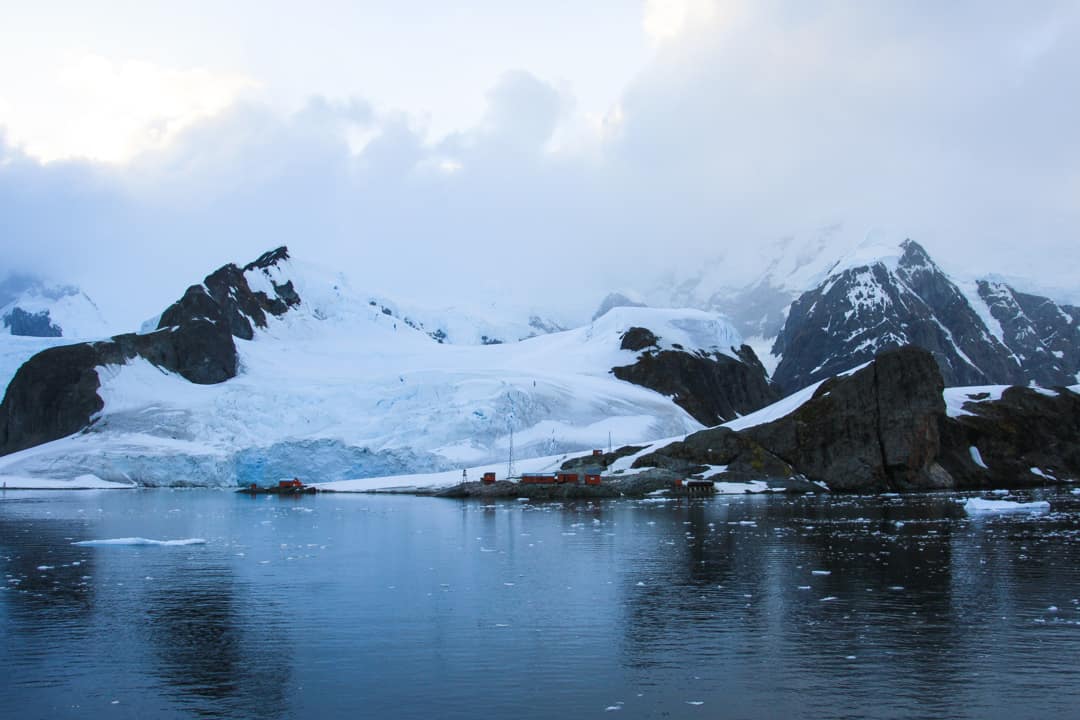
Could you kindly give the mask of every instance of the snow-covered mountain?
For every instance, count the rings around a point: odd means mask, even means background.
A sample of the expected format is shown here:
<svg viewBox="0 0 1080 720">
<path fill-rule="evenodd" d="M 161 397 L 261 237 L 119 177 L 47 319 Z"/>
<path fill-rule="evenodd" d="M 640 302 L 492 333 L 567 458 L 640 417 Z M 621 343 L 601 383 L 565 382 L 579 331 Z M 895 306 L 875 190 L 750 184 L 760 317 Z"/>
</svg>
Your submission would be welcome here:
<svg viewBox="0 0 1080 720">
<path fill-rule="evenodd" d="M 881 350 L 912 344 L 933 352 L 948 385 L 1023 384 L 1072 385 L 1080 371 L 1080 313 L 1044 298 L 1019 293 L 1004 284 L 976 281 L 958 284 L 937 266 L 919 244 L 907 239 L 895 247 L 864 247 L 833 267 L 821 283 L 801 295 L 791 306 L 784 326 L 776 340 L 771 354 L 780 358 L 772 379 L 784 389 L 794 390 L 873 358 Z"/>
<path fill-rule="evenodd" d="M 702 427 L 674 398 L 615 377 L 612 369 L 636 366 L 646 356 L 675 352 L 765 378 L 760 369 L 743 363 L 740 334 L 721 317 L 704 311 L 615 308 L 585 327 L 495 344 L 454 344 L 435 332 L 446 326 L 416 320 L 423 315 L 352 290 L 342 276 L 293 260 L 281 248 L 244 267 L 228 266 L 212 274 L 161 315 L 153 332 L 119 337 L 107 343 L 55 348 L 32 358 L 12 381 L 0 413 L 0 444 L 17 450 L 0 459 L 0 474 L 45 476 L 93 474 L 107 480 L 134 480 L 148 485 L 261 483 L 292 475 L 326 480 L 444 469 L 508 459 L 512 442 L 517 457 L 544 455 L 684 434 Z M 60 405 L 80 396 L 68 419 L 91 423 L 82 432 L 57 439 L 42 436 L 42 392 Z M 624 338 L 634 328 L 647 329 L 656 341 L 648 348 L 629 349 Z M 66 425 L 53 438 L 72 432 Z"/>
<path fill-rule="evenodd" d="M 88 296 L 77 287 L 50 283 L 35 277 L 26 275 L 11 275 L 0 283 L 0 335 L 39 337 L 94 338 L 109 336 L 111 329 L 98 308 Z"/>
<path fill-rule="evenodd" d="M 952 274 L 940 268 L 918 244 L 879 229 L 863 235 L 839 224 L 780 239 L 762 251 L 763 269 L 749 284 L 736 285 L 723 261 L 707 262 L 687 278 L 671 279 L 647 296 L 651 304 L 691 306 L 725 314 L 755 352 L 775 383 L 786 393 L 871 359 L 876 351 L 911 343 L 933 351 L 949 385 L 976 383 L 1074 385 L 1080 372 L 1080 311 L 1073 305 L 1053 301 L 1029 281 L 997 275 L 982 277 Z"/>
</svg>

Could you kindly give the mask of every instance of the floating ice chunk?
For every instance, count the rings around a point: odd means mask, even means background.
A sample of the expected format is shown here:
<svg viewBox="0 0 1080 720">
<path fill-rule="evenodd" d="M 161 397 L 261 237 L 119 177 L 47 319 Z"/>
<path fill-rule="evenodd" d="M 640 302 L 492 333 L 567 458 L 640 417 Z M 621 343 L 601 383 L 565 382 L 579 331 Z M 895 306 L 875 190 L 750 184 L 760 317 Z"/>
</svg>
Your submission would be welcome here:
<svg viewBox="0 0 1080 720">
<path fill-rule="evenodd" d="M 811 588 L 812 587 L 808 585 L 804 585 L 802 586 L 798 586 L 798 588 L 796 589 L 803 590 L 810 590 Z"/>
<path fill-rule="evenodd" d="M 827 570 L 813 570 L 811 575 L 822 576 L 826 576 L 831 575 L 831 571 Z"/>
<path fill-rule="evenodd" d="M 176 546 L 197 545 L 206 544 L 207 540 L 200 538 L 194 538 L 171 540 L 157 540 L 138 537 L 128 537 L 126 538 L 119 538 L 79 541 L 71 544 L 78 546 L 104 546 L 119 545 L 142 546 Z"/>
<path fill-rule="evenodd" d="M 838 596 L 827 596 L 820 599 L 821 602 L 825 602 L 834 601 L 838 600 Z"/>
<path fill-rule="evenodd" d="M 54 569 L 54 566 L 48 565 L 41 565 L 36 567 L 37 570 L 42 571 L 50 570 Z"/>
<path fill-rule="evenodd" d="M 982 498 L 970 498 L 964 505 L 965 511 L 970 514 L 1013 512 L 1029 512 L 1040 513 L 1049 511 L 1051 505 L 1045 501 L 1040 501 L 1025 503 L 1003 500 L 994 500 Z"/>
<path fill-rule="evenodd" d="M 694 706 L 700 706 L 704 704 L 704 701 L 696 700 L 694 701 L 686 701 L 686 704 Z"/>
</svg>

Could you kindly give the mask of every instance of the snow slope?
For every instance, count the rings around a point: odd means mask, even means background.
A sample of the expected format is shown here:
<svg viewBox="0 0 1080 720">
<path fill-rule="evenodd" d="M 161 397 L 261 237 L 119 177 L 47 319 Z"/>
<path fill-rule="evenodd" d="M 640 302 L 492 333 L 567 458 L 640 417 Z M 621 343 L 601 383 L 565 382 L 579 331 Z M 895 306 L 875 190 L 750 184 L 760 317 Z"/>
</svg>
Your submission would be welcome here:
<svg viewBox="0 0 1080 720">
<path fill-rule="evenodd" d="M 496 345 L 444 345 L 350 289 L 340 276 L 288 261 L 268 272 L 250 271 L 250 286 L 291 279 L 303 302 L 256 333 L 252 341 L 237 340 L 241 374 L 221 385 L 193 385 L 144 361 L 98 369 L 105 407 L 89 431 L 0 458 L 0 474 L 59 476 L 92 473 L 106 480 L 154 485 L 265 483 L 288 475 L 324 481 L 442 470 L 506 461 L 512 429 L 515 456 L 522 458 L 607 446 L 609 440 L 622 444 L 687 433 L 702 427 L 666 396 L 613 378 L 610 368 L 635 362 L 636 353 L 619 349 L 622 333 L 631 326 L 649 327 L 664 345 L 728 353 L 741 339 L 719 316 L 701 311 L 618 308 L 582 328 Z"/>
</svg>

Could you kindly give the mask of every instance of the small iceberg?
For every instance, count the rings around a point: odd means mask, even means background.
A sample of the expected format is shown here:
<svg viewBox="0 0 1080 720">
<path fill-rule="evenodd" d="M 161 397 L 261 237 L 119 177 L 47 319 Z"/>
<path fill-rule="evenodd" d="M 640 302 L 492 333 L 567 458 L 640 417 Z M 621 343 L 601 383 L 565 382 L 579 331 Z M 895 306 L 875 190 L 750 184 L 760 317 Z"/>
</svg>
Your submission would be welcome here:
<svg viewBox="0 0 1080 720">
<path fill-rule="evenodd" d="M 176 546 L 199 545 L 206 544 L 206 540 L 201 538 L 193 538 L 170 540 L 159 540 L 136 537 L 129 537 L 125 538 L 119 538 L 92 540 L 73 542 L 72 545 L 81 546 L 111 546 L 115 545 L 128 546 Z"/>
<path fill-rule="evenodd" d="M 1024 503 L 1006 500 L 979 498 L 971 498 L 965 502 L 964 507 L 965 511 L 970 514 L 1017 512 L 1033 512 L 1038 513 L 1047 512 L 1051 509 L 1049 502 L 1044 501 L 1028 502 Z"/>
</svg>

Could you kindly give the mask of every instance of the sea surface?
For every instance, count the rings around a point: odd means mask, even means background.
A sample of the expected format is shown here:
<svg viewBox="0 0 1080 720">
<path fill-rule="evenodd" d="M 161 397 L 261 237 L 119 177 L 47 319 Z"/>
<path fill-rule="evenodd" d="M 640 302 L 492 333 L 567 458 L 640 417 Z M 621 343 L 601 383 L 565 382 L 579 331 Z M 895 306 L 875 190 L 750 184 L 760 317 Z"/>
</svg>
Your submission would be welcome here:
<svg viewBox="0 0 1080 720">
<path fill-rule="evenodd" d="M 960 496 L 856 497 L 749 495 L 699 499 L 540 503 L 517 501 L 481 502 L 387 495 L 248 496 L 208 490 L 5 492 L 0 499 L 0 716 L 6 718 L 375 718 L 1080 718 L 1080 496 L 1063 491 L 1037 495 L 1051 502 L 1050 513 L 966 516 Z M 124 538 L 192 542 L 188 544 L 74 544 Z"/>
</svg>

